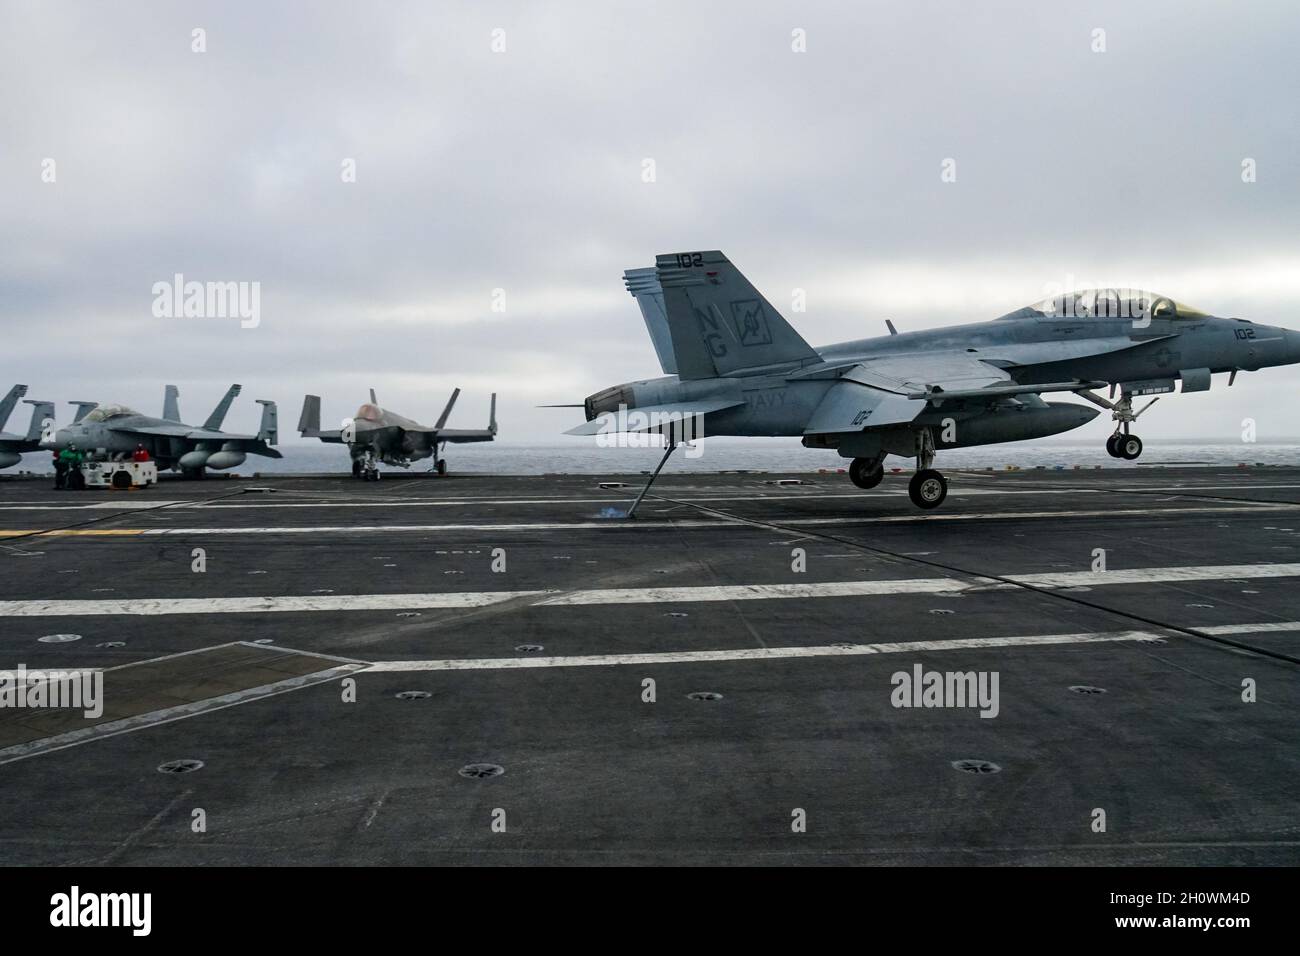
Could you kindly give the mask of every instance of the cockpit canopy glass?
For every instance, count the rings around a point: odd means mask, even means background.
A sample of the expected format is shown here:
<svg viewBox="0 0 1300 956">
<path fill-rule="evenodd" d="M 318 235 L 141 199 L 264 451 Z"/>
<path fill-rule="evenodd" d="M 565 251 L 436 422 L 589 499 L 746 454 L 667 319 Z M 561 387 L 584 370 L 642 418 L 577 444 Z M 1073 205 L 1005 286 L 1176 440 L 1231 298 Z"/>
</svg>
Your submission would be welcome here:
<svg viewBox="0 0 1300 956">
<path fill-rule="evenodd" d="M 1107 288 L 1076 291 L 1048 298 L 1005 316 L 1007 318 L 1037 317 L 1075 319 L 1119 319 L 1128 320 L 1198 318 L 1207 315 L 1200 310 L 1157 293 L 1137 289 Z"/>
<path fill-rule="evenodd" d="M 102 422 L 112 418 L 139 415 L 136 411 L 124 405 L 118 404 L 98 405 L 81 420 L 85 422 Z"/>
<path fill-rule="evenodd" d="M 367 403 L 360 406 L 354 417 L 356 419 L 376 423 L 381 422 L 381 411 L 377 405 L 371 403 Z"/>
</svg>

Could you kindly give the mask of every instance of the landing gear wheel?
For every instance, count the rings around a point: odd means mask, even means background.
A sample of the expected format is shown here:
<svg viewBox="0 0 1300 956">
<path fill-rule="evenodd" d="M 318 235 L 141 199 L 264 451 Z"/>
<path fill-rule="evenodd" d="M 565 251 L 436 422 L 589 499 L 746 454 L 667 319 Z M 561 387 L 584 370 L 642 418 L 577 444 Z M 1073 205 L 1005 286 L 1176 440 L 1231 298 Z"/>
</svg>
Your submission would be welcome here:
<svg viewBox="0 0 1300 956">
<path fill-rule="evenodd" d="M 351 468 L 353 479 L 358 479 L 362 477 L 362 465 L 360 460 L 353 460 Z"/>
<path fill-rule="evenodd" d="M 1118 441 L 1122 436 L 1118 434 L 1112 434 L 1106 439 L 1105 447 L 1108 454 L 1112 457 L 1116 458 L 1120 457 L 1119 453 L 1116 446 Z"/>
<path fill-rule="evenodd" d="M 931 469 L 923 469 L 914 474 L 909 483 L 909 495 L 912 501 L 917 507 L 928 510 L 936 508 L 943 503 L 946 497 L 948 488 L 946 478 L 938 471 Z"/>
<path fill-rule="evenodd" d="M 870 459 L 858 457 L 853 460 L 849 468 L 849 476 L 852 483 L 859 488 L 868 489 L 878 486 L 883 479 L 883 465 Z"/>
<path fill-rule="evenodd" d="M 1141 440 L 1136 435 L 1127 435 L 1119 436 L 1115 446 L 1119 456 L 1127 460 L 1135 460 L 1142 454 L 1143 444 Z"/>
<path fill-rule="evenodd" d="M 436 471 L 439 476 L 445 476 L 447 469 L 447 467 L 445 459 L 439 459 L 436 463 Z"/>
</svg>

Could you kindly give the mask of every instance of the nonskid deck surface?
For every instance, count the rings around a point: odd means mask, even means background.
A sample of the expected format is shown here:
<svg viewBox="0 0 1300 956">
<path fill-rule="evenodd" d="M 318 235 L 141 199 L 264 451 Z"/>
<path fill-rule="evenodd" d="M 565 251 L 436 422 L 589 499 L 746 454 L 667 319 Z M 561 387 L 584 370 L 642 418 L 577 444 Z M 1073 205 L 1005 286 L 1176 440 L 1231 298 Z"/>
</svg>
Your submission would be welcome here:
<svg viewBox="0 0 1300 956">
<path fill-rule="evenodd" d="M 0 847 L 8 863 L 813 863 L 1300 863 L 1296 800 L 1300 646 L 1300 469 L 1268 467 L 954 473 L 946 505 L 924 514 L 907 501 L 905 473 L 861 493 L 841 475 L 663 475 L 633 521 L 623 519 L 637 476 L 450 477 L 364 483 L 339 476 L 167 482 L 145 492 L 57 493 L 44 481 L 0 480 L 0 667 L 104 669 L 104 715 L 0 710 L 0 770 L 9 799 L 0 810 Z M 978 707 L 895 707 L 895 674 L 921 672 L 998 674 L 997 716 L 982 718 Z M 159 773 L 159 765 L 188 758 L 204 764 L 190 773 Z M 473 763 L 503 766 L 500 776 L 462 776 Z M 988 761 L 998 772 L 961 772 L 961 760 Z"/>
</svg>

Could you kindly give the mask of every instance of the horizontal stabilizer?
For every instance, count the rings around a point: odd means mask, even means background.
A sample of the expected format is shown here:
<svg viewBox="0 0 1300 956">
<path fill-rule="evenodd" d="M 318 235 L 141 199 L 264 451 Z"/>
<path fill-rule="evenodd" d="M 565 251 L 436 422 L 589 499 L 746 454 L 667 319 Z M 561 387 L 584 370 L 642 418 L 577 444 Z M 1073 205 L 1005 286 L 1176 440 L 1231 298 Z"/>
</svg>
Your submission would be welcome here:
<svg viewBox="0 0 1300 956">
<path fill-rule="evenodd" d="M 566 432 L 571 435 L 590 435 L 626 432 L 657 432 L 668 428 L 673 423 L 730 409 L 745 404 L 740 399 L 712 399 L 684 403 L 633 408 L 622 412 L 608 412 Z"/>
</svg>

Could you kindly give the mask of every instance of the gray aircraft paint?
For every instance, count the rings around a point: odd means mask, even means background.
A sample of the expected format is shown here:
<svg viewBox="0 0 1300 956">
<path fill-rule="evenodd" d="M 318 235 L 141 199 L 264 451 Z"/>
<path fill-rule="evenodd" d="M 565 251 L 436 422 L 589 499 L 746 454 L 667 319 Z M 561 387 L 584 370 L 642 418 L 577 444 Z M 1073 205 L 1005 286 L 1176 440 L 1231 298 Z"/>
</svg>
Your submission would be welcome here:
<svg viewBox="0 0 1300 956">
<path fill-rule="evenodd" d="M 19 463 L 23 453 L 40 449 L 41 436 L 47 422 L 52 422 L 54 415 L 54 406 L 52 402 L 24 399 L 28 389 L 26 385 L 14 385 L 0 402 L 0 468 L 10 467 Z M 25 435 L 14 434 L 2 431 L 19 400 L 33 407 L 28 429 Z"/>
<path fill-rule="evenodd" d="M 201 427 L 195 428 L 180 421 L 178 391 L 174 385 L 166 385 L 164 395 L 164 418 L 155 418 L 121 406 L 74 402 L 79 412 L 73 423 L 58 430 L 50 429 L 39 446 L 58 451 L 73 445 L 83 452 L 108 456 L 130 454 L 141 444 L 161 468 L 170 468 L 200 475 L 205 468 L 224 469 L 241 465 L 249 454 L 273 458 L 283 457 L 274 447 L 278 437 L 277 406 L 273 401 L 257 400 L 263 407 L 259 432 L 256 436 L 223 432 L 220 427 L 231 404 L 242 388 L 233 384 Z"/>
<path fill-rule="evenodd" d="M 627 270 L 624 281 L 639 305 L 662 368 L 675 374 L 612 386 L 586 398 L 587 423 L 569 432 L 588 435 L 611 431 L 664 431 L 666 427 L 618 419 L 619 408 L 695 420 L 694 435 L 801 436 L 808 447 L 836 448 L 843 457 L 879 460 L 886 453 L 917 456 L 919 432 L 928 432 L 936 449 L 1047 437 L 1084 425 L 1098 415 L 1095 407 L 1043 400 L 1044 393 L 1069 392 L 1110 409 L 1127 436 L 1134 397 L 1172 392 L 1207 390 L 1213 373 L 1247 371 L 1300 362 L 1300 332 L 1201 313 L 1160 295 L 1132 290 L 1087 290 L 983 322 L 923 331 L 896 333 L 812 348 L 719 251 L 658 255 L 655 267 Z M 1119 388 L 1119 408 L 1091 391 L 1106 383 Z"/>
<path fill-rule="evenodd" d="M 371 474 L 377 474 L 375 467 L 379 462 L 407 468 L 412 462 L 432 457 L 439 471 L 445 471 L 444 459 L 438 452 L 448 443 L 454 444 L 493 441 L 497 433 L 496 412 L 496 394 L 492 393 L 488 427 L 484 429 L 450 429 L 445 427 L 461 390 L 456 387 L 433 426 L 425 425 L 379 406 L 374 388 L 370 390 L 369 401 L 361 406 L 355 415 L 336 430 L 321 430 L 320 425 L 320 396 L 305 395 L 298 428 L 302 437 L 317 437 L 321 442 L 347 444 L 355 473 L 361 468 Z"/>
</svg>

